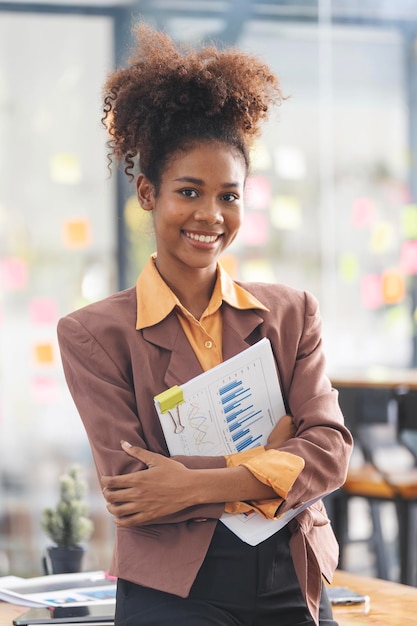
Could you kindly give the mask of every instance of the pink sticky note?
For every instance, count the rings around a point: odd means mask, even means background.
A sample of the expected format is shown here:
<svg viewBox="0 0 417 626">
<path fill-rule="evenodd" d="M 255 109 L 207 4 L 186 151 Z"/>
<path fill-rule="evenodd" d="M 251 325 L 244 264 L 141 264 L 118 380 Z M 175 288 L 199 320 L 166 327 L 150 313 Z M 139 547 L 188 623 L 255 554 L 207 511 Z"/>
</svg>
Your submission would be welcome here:
<svg viewBox="0 0 417 626">
<path fill-rule="evenodd" d="M 58 315 L 58 306 L 56 301 L 52 298 L 34 298 L 29 305 L 29 312 L 32 323 L 37 324 L 48 324 L 52 325 L 56 323 Z"/>
<path fill-rule="evenodd" d="M 272 197 L 271 181 L 266 176 L 250 176 L 247 181 L 245 189 L 245 204 L 249 210 L 265 210 L 269 209 L 271 203 Z"/>
<path fill-rule="evenodd" d="M 360 286 L 361 300 L 362 303 L 365 308 L 374 309 L 380 307 L 382 303 L 382 281 L 380 276 L 376 274 L 369 274 L 363 276 Z"/>
<path fill-rule="evenodd" d="M 375 204 L 373 199 L 368 197 L 359 197 L 354 200 L 352 204 L 352 224 L 354 228 L 358 229 L 366 227 L 370 225 L 374 221 L 376 214 L 376 209 Z"/>
<path fill-rule="evenodd" d="M 28 282 L 28 269 L 26 261 L 20 258 L 14 257 L 9 257 L 1 259 L 0 263 L 0 282 L 4 289 L 12 291 L 20 290 L 26 287 Z"/>
<path fill-rule="evenodd" d="M 241 231 L 241 238 L 244 244 L 248 246 L 263 246 L 267 243 L 269 236 L 268 218 L 266 214 L 262 213 L 247 213 L 244 218 Z"/>
<path fill-rule="evenodd" d="M 404 273 L 408 275 L 412 275 L 417 274 L 417 240 L 409 240 L 404 242 L 401 249 L 400 264 L 401 268 Z"/>
<path fill-rule="evenodd" d="M 53 378 L 45 376 L 35 376 L 31 382 L 31 394 L 35 403 L 40 404 L 49 404 L 56 403 L 59 399 L 59 388 L 56 380 Z"/>
</svg>

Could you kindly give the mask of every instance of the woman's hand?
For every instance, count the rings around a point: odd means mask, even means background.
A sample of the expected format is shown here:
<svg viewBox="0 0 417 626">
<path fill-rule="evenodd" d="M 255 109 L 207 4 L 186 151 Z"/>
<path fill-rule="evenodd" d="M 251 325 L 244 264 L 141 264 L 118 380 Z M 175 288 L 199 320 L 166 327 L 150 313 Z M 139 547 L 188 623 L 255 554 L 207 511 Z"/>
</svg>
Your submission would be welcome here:
<svg viewBox="0 0 417 626">
<path fill-rule="evenodd" d="M 103 477 L 101 481 L 104 496 L 107 502 L 107 509 L 114 517 L 117 525 L 126 527 L 140 525 L 177 512 L 195 504 L 195 493 L 192 501 L 192 472 L 179 462 L 142 448 L 132 446 L 125 441 L 120 444 L 124 451 L 131 456 L 141 461 L 146 465 L 148 469 L 122 475 Z"/>
</svg>

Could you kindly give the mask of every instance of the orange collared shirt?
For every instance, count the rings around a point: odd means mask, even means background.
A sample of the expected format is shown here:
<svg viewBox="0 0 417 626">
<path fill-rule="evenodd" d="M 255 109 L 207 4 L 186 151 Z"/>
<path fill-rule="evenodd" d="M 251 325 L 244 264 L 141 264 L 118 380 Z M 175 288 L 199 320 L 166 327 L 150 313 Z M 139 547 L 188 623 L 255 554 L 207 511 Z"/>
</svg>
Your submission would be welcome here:
<svg viewBox="0 0 417 626">
<path fill-rule="evenodd" d="M 155 264 L 156 254 L 153 254 L 138 278 L 136 286 L 137 302 L 137 312 L 136 329 L 138 330 L 158 324 L 175 309 L 180 323 L 204 371 L 209 369 L 222 362 L 222 317 L 220 309 L 223 300 L 236 309 L 260 309 L 268 312 L 267 307 L 245 289 L 235 283 L 218 262 L 217 267 L 217 279 L 207 308 L 198 320 L 185 308 L 160 275 Z M 279 506 L 285 497 L 304 466 L 303 460 L 298 456 L 277 450 L 266 450 L 261 446 L 251 450 L 225 456 L 228 467 L 243 465 L 262 482 L 271 486 L 278 495 L 276 499 L 253 502 L 242 502 L 228 503 L 225 510 L 231 513 L 257 511 L 267 518 L 275 517 Z"/>
<path fill-rule="evenodd" d="M 220 309 L 223 300 L 233 307 L 240 309 L 260 309 L 269 310 L 251 294 L 235 283 L 218 263 L 217 278 L 209 304 L 198 321 L 181 303 L 159 274 L 154 262 L 157 255 L 153 254 L 137 280 L 136 290 L 138 303 L 136 329 L 139 330 L 159 323 L 175 308 L 180 323 L 204 371 L 208 370 L 222 362 L 222 317 Z"/>
</svg>

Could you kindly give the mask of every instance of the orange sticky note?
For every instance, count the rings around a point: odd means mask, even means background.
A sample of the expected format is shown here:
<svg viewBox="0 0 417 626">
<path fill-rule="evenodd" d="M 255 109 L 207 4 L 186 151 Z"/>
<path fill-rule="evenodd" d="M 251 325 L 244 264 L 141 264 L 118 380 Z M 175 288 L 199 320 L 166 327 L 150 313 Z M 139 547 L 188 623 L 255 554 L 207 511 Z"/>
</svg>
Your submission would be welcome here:
<svg viewBox="0 0 417 626">
<path fill-rule="evenodd" d="M 397 270 L 392 269 L 384 272 L 382 276 L 382 287 L 383 299 L 386 304 L 395 304 L 403 300 L 405 296 L 405 283 L 403 275 Z"/>
<path fill-rule="evenodd" d="M 71 248 L 87 248 L 91 243 L 91 229 L 89 220 L 83 218 L 75 219 L 66 220 L 63 225 L 63 236 L 66 247 Z"/>
<path fill-rule="evenodd" d="M 54 359 L 53 348 L 50 343 L 39 343 L 34 346 L 34 353 L 35 359 L 38 364 L 49 364 L 53 363 Z"/>
</svg>

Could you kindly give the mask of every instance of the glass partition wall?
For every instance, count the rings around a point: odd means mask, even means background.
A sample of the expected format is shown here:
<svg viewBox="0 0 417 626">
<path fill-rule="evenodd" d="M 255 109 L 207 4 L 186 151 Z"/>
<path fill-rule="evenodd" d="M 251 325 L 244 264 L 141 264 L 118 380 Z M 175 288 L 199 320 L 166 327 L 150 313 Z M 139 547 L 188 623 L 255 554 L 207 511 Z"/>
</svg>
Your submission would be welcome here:
<svg viewBox="0 0 417 626">
<path fill-rule="evenodd" d="M 329 371 L 375 366 L 406 368 L 417 365 L 415 352 L 417 249 L 417 221 L 415 160 L 416 126 L 413 110 L 417 96 L 415 41 L 417 14 L 411 3 L 398 2 L 387 16 L 387 3 L 341 3 L 328 0 L 300 3 L 246 1 L 233 13 L 234 2 L 144 0 L 140 2 L 92 3 L 95 10 L 74 12 L 70 5 L 27 3 L 28 12 L 11 10 L 16 3 L 0 3 L 0 574 L 40 575 L 42 553 L 47 541 L 40 529 L 40 510 L 56 501 L 58 475 L 72 462 L 82 463 L 89 479 L 91 508 L 96 525 L 85 567 L 107 569 L 114 530 L 100 495 L 86 437 L 65 385 L 56 342 L 57 318 L 80 306 L 132 285 L 154 247 L 149 216 L 139 209 L 132 186 L 116 173 L 108 178 L 104 130 L 100 123 L 100 94 L 105 75 L 126 52 L 129 38 L 118 33 L 111 11 L 113 4 L 123 8 L 127 24 L 135 12 L 180 39 L 197 45 L 212 39 L 238 45 L 265 59 L 279 75 L 286 99 L 271 117 L 253 152 L 253 167 L 247 186 L 245 223 L 238 239 L 222 260 L 227 269 L 238 279 L 284 282 L 313 292 L 320 301 Z"/>
<path fill-rule="evenodd" d="M 113 61 L 113 29 L 111 18 L 69 15 L 3 12 L 0 18 L 0 346 L 0 573 L 39 573 L 42 547 L 46 540 L 39 526 L 40 510 L 56 501 L 59 474 L 74 462 L 83 464 L 89 479 L 94 472 L 85 433 L 64 382 L 56 338 L 57 319 L 71 310 L 116 290 L 116 227 L 114 181 L 109 180 L 105 152 L 105 134 L 100 124 L 100 99 L 102 82 Z M 103 506 L 99 499 L 92 501 L 92 513 Z M 94 560 L 94 550 L 89 550 L 89 558 Z"/>
</svg>

